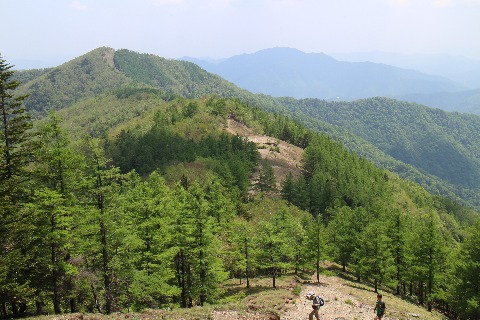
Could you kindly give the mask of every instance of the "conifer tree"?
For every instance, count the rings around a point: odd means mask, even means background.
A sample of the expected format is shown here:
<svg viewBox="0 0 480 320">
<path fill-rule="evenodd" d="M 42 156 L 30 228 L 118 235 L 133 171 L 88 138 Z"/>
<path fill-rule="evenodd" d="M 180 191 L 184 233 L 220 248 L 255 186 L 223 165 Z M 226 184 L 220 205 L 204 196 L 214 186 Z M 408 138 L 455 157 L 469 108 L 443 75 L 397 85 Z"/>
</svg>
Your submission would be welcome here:
<svg viewBox="0 0 480 320">
<path fill-rule="evenodd" d="M 332 254 L 336 261 L 342 265 L 343 271 L 346 271 L 347 266 L 352 263 L 355 263 L 355 258 L 354 253 L 359 240 L 359 237 L 368 223 L 368 217 L 369 215 L 363 207 L 352 209 L 346 206 L 344 206 L 331 211 L 335 212 L 332 215 L 333 217 L 327 228 L 332 246 Z"/>
<path fill-rule="evenodd" d="M 71 232 L 72 228 L 73 209 L 77 204 L 73 195 L 76 171 L 81 168 L 81 159 L 75 156 L 68 146 L 68 141 L 60 127 L 60 119 L 52 113 L 50 119 L 39 131 L 40 136 L 39 149 L 36 157 L 37 161 L 35 172 L 37 183 L 34 194 L 36 206 L 32 206 L 35 212 L 36 226 L 37 248 L 42 248 L 49 252 L 45 255 L 50 257 L 49 265 L 42 266 L 50 273 L 49 280 L 52 292 L 54 312 L 57 314 L 61 313 L 61 296 L 70 296 L 69 304 L 71 313 L 76 311 L 74 295 L 70 292 L 73 286 L 71 277 L 67 277 L 67 270 L 72 267 L 68 261 L 70 254 L 68 249 L 72 244 Z M 62 287 L 65 288 L 62 295 Z M 38 309 L 36 313 L 42 313 Z"/>
<path fill-rule="evenodd" d="M 220 258 L 220 245 L 219 240 L 215 235 L 215 227 L 216 221 L 215 217 L 208 214 L 211 212 L 213 203 L 208 202 L 204 191 L 199 184 L 195 183 L 189 189 L 190 197 L 188 198 L 189 202 L 187 206 L 191 212 L 193 220 L 194 227 L 192 235 L 193 239 L 192 255 L 193 281 L 192 293 L 202 307 L 207 301 L 213 302 L 219 293 L 219 283 L 226 279 L 226 274 L 223 268 L 223 264 Z"/>
<path fill-rule="evenodd" d="M 23 102 L 26 96 L 15 96 L 14 92 L 21 83 L 12 79 L 14 72 L 9 64 L 0 56 L 0 216 L 1 220 L 0 227 L 0 304 L 4 306 L 10 302 L 12 315 L 17 316 L 25 309 L 25 305 L 19 306 L 18 301 L 26 301 L 26 295 L 30 292 L 28 275 L 34 258 L 30 250 L 33 246 L 30 232 L 35 222 L 28 219 L 25 215 L 25 204 L 29 203 L 31 177 L 28 166 L 33 160 L 32 155 L 35 149 L 34 137 L 31 130 L 32 126 L 31 118 L 24 107 Z M 3 306 L 2 311 L 6 316 L 7 310 Z"/>
<path fill-rule="evenodd" d="M 146 307 L 151 308 L 159 307 L 173 297 L 179 294 L 178 288 L 175 284 L 173 265 L 174 254 L 171 249 L 174 233 L 172 220 L 178 214 L 173 192 L 167 185 L 159 173 L 155 171 L 142 182 L 139 176 L 133 175 L 127 190 L 118 197 L 118 209 L 124 211 L 125 220 L 121 223 L 128 225 L 127 232 L 121 241 L 121 247 L 125 248 L 114 259 L 117 275 L 127 283 L 124 294 L 128 298 L 124 301 L 138 309 Z"/>
<path fill-rule="evenodd" d="M 445 254 L 445 243 L 440 232 L 440 222 L 432 209 L 427 209 L 428 211 L 423 213 L 416 221 L 411 240 L 410 249 L 413 256 L 412 266 L 411 267 L 414 279 L 418 282 L 418 295 L 420 304 L 423 304 L 426 300 L 429 311 L 432 307 L 432 296 L 435 292 L 436 280 L 444 262 Z"/>
<path fill-rule="evenodd" d="M 320 283 L 320 265 L 321 259 L 325 256 L 324 249 L 325 246 L 324 241 L 324 233 L 325 229 L 321 214 L 317 214 L 315 217 L 309 214 L 308 220 L 304 221 L 307 222 L 304 226 L 306 234 L 303 245 L 306 255 L 305 257 L 309 262 L 315 266 L 317 283 Z"/>
<path fill-rule="evenodd" d="M 83 193 L 85 204 L 85 209 L 83 225 L 83 231 L 92 239 L 83 239 L 86 252 L 95 263 L 94 271 L 99 272 L 103 281 L 102 285 L 104 292 L 104 308 L 100 311 L 110 314 L 114 309 L 114 270 L 112 264 L 112 256 L 115 252 L 113 248 L 116 241 L 115 232 L 119 231 L 120 224 L 121 219 L 116 216 L 120 211 L 115 208 L 115 194 L 119 192 L 119 184 L 124 178 L 117 167 L 110 166 L 109 160 L 105 157 L 100 140 L 95 138 L 88 138 L 86 154 L 87 164 L 86 174 Z M 97 255 L 101 258 L 97 260 Z M 95 237 L 91 238 L 93 234 Z"/>
<path fill-rule="evenodd" d="M 299 230 L 299 225 L 293 218 L 286 208 L 281 208 L 273 212 L 269 218 L 260 222 L 258 232 L 256 239 L 257 252 L 256 261 L 259 267 L 269 272 L 272 277 L 272 286 L 276 288 L 276 280 L 282 270 L 289 269 L 294 265 L 295 248 L 294 233 L 301 234 Z"/>
<path fill-rule="evenodd" d="M 455 281 L 452 285 L 451 300 L 453 305 L 459 314 L 459 318 L 466 319 L 480 319 L 480 221 L 479 221 L 469 228 L 467 237 L 461 247 L 460 253 L 455 261 L 455 269 L 454 271 Z"/>
<path fill-rule="evenodd" d="M 379 286 L 388 274 L 389 266 L 392 265 L 390 253 L 388 249 L 388 239 L 386 235 L 386 226 L 382 221 L 383 217 L 377 219 L 370 222 L 365 228 L 359 236 L 354 255 L 356 261 L 354 267 L 357 273 L 360 277 L 372 279 L 374 283 L 374 289 L 376 293 Z"/>
<path fill-rule="evenodd" d="M 241 218 L 238 218 L 234 220 L 231 230 L 230 238 L 232 243 L 232 251 L 236 261 L 237 261 L 235 271 L 239 268 L 240 278 L 243 273 L 246 280 L 246 287 L 250 289 L 250 280 L 253 269 L 255 265 L 254 264 L 255 249 L 252 237 L 253 232 L 252 228 L 247 221 Z"/>
<path fill-rule="evenodd" d="M 290 203 L 293 203 L 294 197 L 294 181 L 293 176 L 291 172 L 289 172 L 284 180 L 282 181 L 281 186 L 281 197 Z"/>
<path fill-rule="evenodd" d="M 406 217 L 398 209 L 392 213 L 388 222 L 389 238 L 389 249 L 391 253 L 393 260 L 394 276 L 395 280 L 394 281 L 397 295 L 401 294 L 401 288 L 402 284 L 405 284 L 406 276 L 407 263 L 406 258 L 406 231 Z"/>
<path fill-rule="evenodd" d="M 275 191 L 276 189 L 276 180 L 274 172 L 272 167 L 270 163 L 265 159 L 261 161 L 261 166 L 260 173 L 256 186 L 257 189 L 262 192 L 268 192 Z"/>
</svg>

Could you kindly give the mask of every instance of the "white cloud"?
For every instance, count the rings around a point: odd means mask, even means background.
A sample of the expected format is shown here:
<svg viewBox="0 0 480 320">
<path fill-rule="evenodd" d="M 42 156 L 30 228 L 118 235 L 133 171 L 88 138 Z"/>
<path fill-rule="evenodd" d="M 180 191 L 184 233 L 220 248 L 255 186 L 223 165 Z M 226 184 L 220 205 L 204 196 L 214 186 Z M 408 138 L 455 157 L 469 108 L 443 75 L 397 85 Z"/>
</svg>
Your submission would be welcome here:
<svg viewBox="0 0 480 320">
<path fill-rule="evenodd" d="M 87 6 L 83 3 L 80 1 L 73 1 L 70 3 L 70 7 L 77 11 L 85 11 L 87 10 Z"/>
</svg>

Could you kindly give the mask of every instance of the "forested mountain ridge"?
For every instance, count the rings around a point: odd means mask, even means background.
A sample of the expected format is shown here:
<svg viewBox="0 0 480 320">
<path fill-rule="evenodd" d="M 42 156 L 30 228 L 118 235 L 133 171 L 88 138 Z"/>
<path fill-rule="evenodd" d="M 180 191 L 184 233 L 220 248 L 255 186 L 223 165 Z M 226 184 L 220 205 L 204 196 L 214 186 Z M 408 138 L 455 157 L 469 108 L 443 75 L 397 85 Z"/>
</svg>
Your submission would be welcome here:
<svg viewBox="0 0 480 320">
<path fill-rule="evenodd" d="M 404 178 L 416 181 L 433 193 L 463 199 L 462 202 L 477 208 L 480 204 L 478 196 L 479 143 L 476 137 L 479 126 L 479 116 L 447 112 L 437 109 L 433 109 L 417 104 L 379 97 L 348 102 L 334 102 L 316 99 L 275 98 L 275 104 L 279 106 L 277 111 L 296 119 L 308 127 L 325 133 L 344 144 L 351 150 L 366 157 L 380 166 L 398 173 Z"/>
<path fill-rule="evenodd" d="M 1 112 L 8 115 L 1 124 L 1 148 L 9 152 L 0 152 L 0 212 L 2 217 L 0 245 L 0 315 L 16 317 L 34 313 L 95 312 L 108 313 L 142 309 L 203 306 L 241 297 L 224 295 L 229 286 L 222 286 L 227 279 L 244 278 L 248 287 L 251 278 L 269 278 L 274 288 L 285 272 L 314 271 L 320 276 L 320 261 L 329 259 L 352 271 L 358 281 L 367 281 L 375 289 L 409 296 L 429 309 L 448 303 L 451 312 L 469 316 L 478 313 L 476 306 L 465 302 L 479 297 L 471 289 L 471 278 L 477 276 L 475 267 L 480 227 L 477 213 L 441 197 L 431 195 L 420 187 L 374 165 L 330 138 L 284 116 L 267 112 L 240 99 L 207 95 L 197 98 L 173 97 L 160 89 L 144 86 L 123 86 L 77 102 L 35 123 L 33 133 L 21 97 L 10 94 L 19 84 L 11 81 L 2 94 Z M 287 175 L 278 191 L 270 162 L 260 161 L 257 145 L 241 136 L 224 132 L 231 119 L 273 139 L 267 147 L 273 155 L 277 152 L 275 138 L 304 149 L 301 175 Z M 2 81 L 8 82 L 11 74 L 1 61 Z M 250 179 L 259 170 L 258 179 Z"/>
<path fill-rule="evenodd" d="M 18 92 L 30 94 L 25 103 L 27 109 L 44 116 L 50 110 L 58 110 L 80 101 L 124 86 L 135 85 L 141 85 L 160 88 L 165 95 L 175 96 L 198 97 L 207 94 L 217 94 L 223 96 L 247 96 L 247 92 L 216 76 L 208 73 L 192 63 L 182 61 L 170 60 L 149 54 L 141 54 L 126 50 L 116 50 L 106 47 L 101 47 L 63 64 L 59 67 L 33 71 L 27 70 L 17 72 L 17 80 L 28 80 L 22 84 Z"/>
<path fill-rule="evenodd" d="M 385 168 L 398 172 L 401 176 L 418 182 L 428 190 L 457 200 L 461 199 L 462 203 L 478 208 L 479 202 L 476 189 L 471 187 L 476 177 L 478 158 L 473 150 L 478 147 L 475 139 L 471 139 L 475 126 L 470 118 L 450 113 L 443 113 L 446 122 L 459 123 L 465 121 L 465 127 L 459 124 L 455 130 L 450 132 L 445 126 L 438 135 L 430 129 L 438 126 L 433 122 L 435 117 L 423 116 L 426 112 L 424 107 L 418 105 L 392 102 L 386 110 L 375 110 L 367 108 L 356 108 L 354 112 L 339 112 L 335 121 L 329 124 L 329 119 L 321 118 L 323 112 L 327 114 L 339 106 L 349 106 L 356 103 L 375 104 L 375 99 L 343 104 L 327 103 L 325 110 L 318 114 L 308 106 L 296 108 L 303 104 L 325 104 L 320 100 L 298 100 L 286 98 L 274 98 L 263 95 L 255 95 L 203 70 L 192 63 L 165 59 L 151 54 L 141 54 L 127 50 L 114 50 L 110 48 L 99 48 L 56 68 L 18 72 L 18 78 L 28 80 L 19 88 L 19 92 L 31 94 L 24 104 L 38 114 L 45 115 L 47 110 L 56 110 L 73 104 L 77 105 L 76 118 L 82 117 L 82 107 L 100 98 L 102 92 L 107 93 L 114 89 L 119 96 L 122 88 L 143 88 L 147 91 L 154 89 L 157 95 L 169 100 L 179 96 L 196 97 L 212 93 L 224 97 L 238 97 L 252 105 L 291 116 L 298 119 L 311 128 L 325 132 L 350 147 L 354 151 L 366 156 L 365 150 L 369 150 L 368 158 Z M 423 124 L 429 129 L 419 134 L 425 139 L 435 141 L 449 150 L 449 157 L 459 160 L 463 170 L 460 175 L 456 175 L 456 167 L 437 161 L 445 155 L 441 155 L 437 159 L 438 150 L 421 150 L 432 144 L 415 141 L 415 137 L 403 137 L 401 141 L 397 141 L 398 152 L 389 153 L 390 149 L 387 137 L 398 140 L 406 132 L 410 132 L 410 122 L 403 118 L 407 108 L 412 119 L 424 119 Z M 376 128 L 363 128 L 361 133 L 351 131 L 350 122 L 351 117 L 358 117 L 359 121 L 371 117 L 373 122 L 378 121 L 382 115 L 376 113 L 386 112 L 390 115 L 387 121 L 391 126 L 380 125 Z M 97 117 L 106 111 L 90 110 L 90 117 Z M 118 116 L 132 116 L 131 109 Z M 405 130 L 399 135 L 398 130 L 402 131 L 396 123 L 401 123 Z M 103 106 L 116 107 L 111 100 Z M 104 124 L 112 121 L 115 117 L 109 120 L 102 116 Z M 369 139 L 377 133 L 381 136 Z M 430 161 L 434 166 L 425 165 Z M 448 137 L 454 133 L 458 137 Z M 389 159 L 389 154 L 397 160 Z M 465 180 L 461 178 L 462 174 L 466 176 Z M 411 167 L 403 165 L 410 163 Z M 347 136 L 343 132 L 350 132 Z M 373 147 L 367 146 L 369 142 Z M 95 122 L 97 127 L 100 122 Z"/>
<path fill-rule="evenodd" d="M 457 112 L 468 113 L 480 115 L 480 89 L 469 90 L 456 92 L 439 92 L 427 94 L 409 94 L 397 98 L 400 100 L 410 101 L 441 109 L 448 111 Z"/>
</svg>

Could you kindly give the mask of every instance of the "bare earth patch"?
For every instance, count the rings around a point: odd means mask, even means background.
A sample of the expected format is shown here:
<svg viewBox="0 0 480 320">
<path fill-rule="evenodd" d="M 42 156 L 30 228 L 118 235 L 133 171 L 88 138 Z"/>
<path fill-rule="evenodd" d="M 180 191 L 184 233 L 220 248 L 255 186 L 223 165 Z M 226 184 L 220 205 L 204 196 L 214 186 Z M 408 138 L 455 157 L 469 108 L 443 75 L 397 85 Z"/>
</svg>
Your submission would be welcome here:
<svg viewBox="0 0 480 320">
<path fill-rule="evenodd" d="M 295 178 L 301 174 L 301 161 L 303 153 L 303 149 L 290 144 L 275 138 L 255 133 L 252 129 L 239 122 L 232 119 L 228 119 L 228 125 L 225 131 L 245 137 L 250 141 L 254 142 L 258 147 L 261 159 L 266 159 L 271 165 L 274 171 L 278 188 L 290 171 Z"/>
</svg>

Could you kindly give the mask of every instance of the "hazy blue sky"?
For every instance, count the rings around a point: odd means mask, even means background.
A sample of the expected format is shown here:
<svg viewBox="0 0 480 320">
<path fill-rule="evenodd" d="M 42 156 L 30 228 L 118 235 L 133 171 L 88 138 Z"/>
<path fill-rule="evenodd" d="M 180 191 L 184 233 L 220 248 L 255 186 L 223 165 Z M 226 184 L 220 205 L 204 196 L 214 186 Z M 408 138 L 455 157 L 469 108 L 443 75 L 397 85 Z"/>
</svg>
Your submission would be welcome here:
<svg viewBox="0 0 480 320">
<path fill-rule="evenodd" d="M 405 53 L 446 53 L 465 56 L 480 60 L 480 0 L 74 0 L 0 0 L 2 27 L 0 34 L 0 52 L 9 63 L 19 65 L 22 60 L 33 60 L 48 64 L 57 65 L 101 46 L 108 46 L 117 49 L 125 48 L 140 52 L 151 53 L 169 58 L 178 58 L 184 56 L 222 58 L 272 47 L 291 47 L 307 52 L 337 53 L 341 52 L 378 51 Z"/>
</svg>

